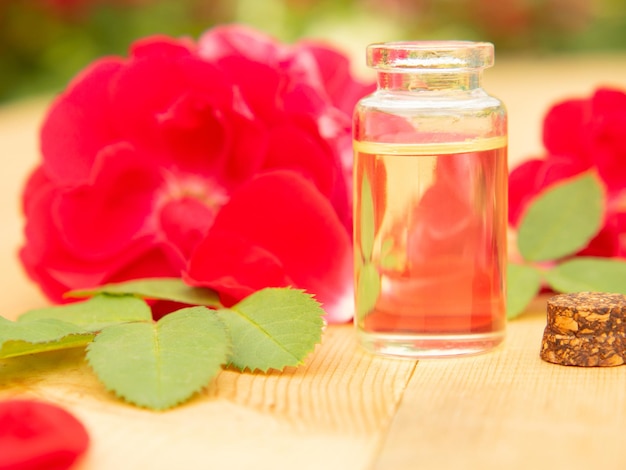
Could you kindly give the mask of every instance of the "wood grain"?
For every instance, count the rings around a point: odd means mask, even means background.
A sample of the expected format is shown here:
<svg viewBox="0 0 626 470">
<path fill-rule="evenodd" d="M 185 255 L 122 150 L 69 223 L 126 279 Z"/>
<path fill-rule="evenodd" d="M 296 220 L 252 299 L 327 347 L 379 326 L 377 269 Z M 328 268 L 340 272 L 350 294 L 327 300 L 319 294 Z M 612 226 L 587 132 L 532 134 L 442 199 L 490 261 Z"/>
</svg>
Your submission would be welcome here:
<svg viewBox="0 0 626 470">
<path fill-rule="evenodd" d="M 263 375 L 227 371 L 220 375 L 214 389 L 217 396 L 262 412 L 275 412 L 297 429 L 306 431 L 316 428 L 339 434 L 368 436 L 374 434 L 389 421 L 416 365 L 417 361 L 396 361 L 370 355 L 358 348 L 350 325 L 330 327 L 325 335 L 323 343 L 305 366 L 298 368 L 288 368 L 285 372 Z"/>
<path fill-rule="evenodd" d="M 624 433 L 626 429 L 626 367 L 600 368 L 567 367 L 547 363 L 538 358 L 546 314 L 536 310 L 510 323 L 507 341 L 498 352 L 455 360 L 421 361 L 406 390 L 375 467 L 379 469 L 414 469 L 418 461 L 421 468 L 449 468 L 506 469 L 552 468 L 575 469 L 589 468 L 626 469 L 626 453 L 624 449 Z"/>
<path fill-rule="evenodd" d="M 264 375 L 226 370 L 201 394 L 182 407 L 160 413 L 137 409 L 125 404 L 106 392 L 85 363 L 81 351 L 66 351 L 0 361 L 0 398 L 24 396 L 53 401 L 71 410 L 87 425 L 92 436 L 93 447 L 83 465 L 84 469 L 191 469 L 216 468 L 243 469 L 251 468 L 272 469 L 328 469 L 367 468 L 374 455 L 416 365 L 416 361 L 400 361 L 372 356 L 357 348 L 351 325 L 329 327 L 322 343 L 304 366 Z"/>
</svg>

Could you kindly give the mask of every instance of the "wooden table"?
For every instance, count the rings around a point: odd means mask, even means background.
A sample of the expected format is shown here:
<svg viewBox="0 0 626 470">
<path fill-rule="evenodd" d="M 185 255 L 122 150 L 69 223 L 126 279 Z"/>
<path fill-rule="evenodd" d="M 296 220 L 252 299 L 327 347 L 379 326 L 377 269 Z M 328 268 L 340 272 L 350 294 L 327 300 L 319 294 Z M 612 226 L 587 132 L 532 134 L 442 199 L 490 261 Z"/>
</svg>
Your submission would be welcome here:
<svg viewBox="0 0 626 470">
<path fill-rule="evenodd" d="M 562 367 L 541 362 L 538 355 L 545 318 L 545 299 L 539 298 L 522 317 L 509 323 L 507 341 L 495 352 L 466 358 L 413 361 L 370 356 L 357 346 L 351 325 L 329 327 L 321 344 L 301 368 L 265 375 L 223 371 L 209 388 L 183 406 L 163 413 L 145 411 L 125 404 L 104 391 L 84 362 L 80 350 L 0 361 L 0 398 L 27 396 L 49 400 L 69 409 L 87 425 L 93 444 L 77 470 L 116 469 L 350 469 L 543 469 L 626 469 L 626 367 L 586 369 Z M 540 119 L 550 103 L 567 96 L 589 94 L 596 85 L 607 83 L 626 87 L 626 56 L 566 59 L 503 59 L 487 76 L 487 88 L 506 102 L 510 113 L 511 140 L 510 151 L 511 166 L 540 150 Z M 19 211 L 19 195 L 26 175 L 37 160 L 37 128 L 49 99 L 41 98 L 0 108 L 0 153 L 2 158 L 0 211 L 1 315 L 11 318 L 47 303 L 23 273 L 14 255 L 21 241 L 22 220 Z"/>
</svg>

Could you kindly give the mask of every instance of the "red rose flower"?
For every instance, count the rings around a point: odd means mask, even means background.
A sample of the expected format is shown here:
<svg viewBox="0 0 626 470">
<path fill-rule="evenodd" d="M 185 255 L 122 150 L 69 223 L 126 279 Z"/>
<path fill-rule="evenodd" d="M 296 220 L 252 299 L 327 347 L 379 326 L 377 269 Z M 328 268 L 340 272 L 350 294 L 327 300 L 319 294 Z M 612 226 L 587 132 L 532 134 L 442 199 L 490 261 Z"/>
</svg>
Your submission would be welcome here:
<svg viewBox="0 0 626 470">
<path fill-rule="evenodd" d="M 603 228 L 593 240 L 579 254 L 591 256 L 616 257 L 626 257 L 626 164 L 626 93 L 617 89 L 599 88 L 589 99 L 574 99 L 561 102 L 552 107 L 547 114 L 544 121 L 543 138 L 546 154 L 545 158 L 528 160 L 513 170 L 509 178 L 509 222 L 516 227 L 528 204 L 541 192 L 555 183 L 593 168 L 605 184 L 608 198 Z"/>
<path fill-rule="evenodd" d="M 0 470 L 36 470 L 41 469 L 62 470 L 71 468 L 86 452 L 89 446 L 89 435 L 84 425 L 73 415 L 64 409 L 51 403 L 24 399 L 13 399 L 0 402 Z"/>
<path fill-rule="evenodd" d="M 52 105 L 41 130 L 42 161 L 25 186 L 26 242 L 19 255 L 28 273 L 51 299 L 59 301 L 67 290 L 143 277 L 184 276 L 191 284 L 214 287 L 228 304 L 264 286 L 292 286 L 312 292 L 330 311 L 330 321 L 350 318 L 351 310 L 336 308 L 341 300 L 351 298 L 350 119 L 346 95 L 355 100 L 368 90 L 340 67 L 335 75 L 329 73 L 332 63 L 345 64 L 347 59 L 329 48 L 307 45 L 283 46 L 252 30 L 234 26 L 209 30 L 196 45 L 192 40 L 152 37 L 133 44 L 129 58 L 101 58 L 78 75 Z M 345 86 L 345 96 L 335 94 L 337 86 Z"/>
</svg>

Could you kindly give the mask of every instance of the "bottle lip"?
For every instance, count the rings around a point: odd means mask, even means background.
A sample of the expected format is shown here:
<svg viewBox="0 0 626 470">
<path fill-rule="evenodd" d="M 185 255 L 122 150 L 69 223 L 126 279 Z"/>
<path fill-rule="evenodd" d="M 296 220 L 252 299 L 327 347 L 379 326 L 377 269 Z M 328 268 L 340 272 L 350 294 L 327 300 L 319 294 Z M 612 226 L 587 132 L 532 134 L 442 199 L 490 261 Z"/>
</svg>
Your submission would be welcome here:
<svg viewBox="0 0 626 470">
<path fill-rule="evenodd" d="M 367 65 L 372 68 L 388 72 L 408 72 L 412 71 L 427 72 L 457 71 L 488 68 L 494 64 L 494 47 L 492 43 L 486 42 L 462 41 L 447 41 L 435 40 L 433 41 L 406 41 L 386 42 L 370 44 L 366 49 L 367 57 Z"/>
</svg>

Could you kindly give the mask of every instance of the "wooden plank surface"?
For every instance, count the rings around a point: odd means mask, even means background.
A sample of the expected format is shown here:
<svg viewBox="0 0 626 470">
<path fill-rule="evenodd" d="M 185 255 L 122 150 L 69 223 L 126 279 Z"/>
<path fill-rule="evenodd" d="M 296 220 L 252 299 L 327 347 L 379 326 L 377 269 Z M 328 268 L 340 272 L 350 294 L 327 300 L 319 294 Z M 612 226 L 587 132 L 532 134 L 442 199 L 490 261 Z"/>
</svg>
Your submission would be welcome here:
<svg viewBox="0 0 626 470">
<path fill-rule="evenodd" d="M 509 324 L 509 333 L 504 347 L 493 353 L 467 358 L 420 361 L 405 392 L 375 467 L 379 469 L 414 469 L 419 461 L 421 468 L 532 469 L 580 469 L 585 468 L 626 469 L 626 453 L 624 449 L 626 426 L 626 367 L 602 368 L 567 367 L 546 363 L 539 358 L 542 334 L 546 323 L 544 302 L 536 302 L 530 312 Z"/>
<path fill-rule="evenodd" d="M 593 468 L 626 468 L 626 453 L 620 448 L 626 428 L 626 366 L 609 369 L 580 369 L 555 366 L 541 362 L 537 356 L 544 322 L 541 304 L 536 304 L 533 312 L 510 324 L 506 344 L 496 352 L 476 357 L 416 362 L 370 357 L 357 347 L 351 326 L 330 326 L 321 344 L 303 367 L 265 376 L 224 370 L 207 390 L 186 405 L 168 412 L 157 413 L 129 407 L 104 391 L 84 363 L 80 352 L 47 353 L 44 360 L 29 358 L 0 361 L 0 399 L 12 396 L 34 396 L 56 402 L 75 413 L 89 428 L 93 445 L 78 470 L 198 468 L 347 469 L 461 468 L 470 469 L 511 468 L 566 468 L 570 470 Z M 582 58 L 502 59 L 487 75 L 487 88 L 506 102 L 510 115 L 510 166 L 541 151 L 540 130 L 542 115 L 550 103 L 568 96 L 589 94 L 599 83 L 626 86 L 626 60 L 624 56 Z M 15 256 L 21 240 L 20 192 L 27 174 L 37 161 L 37 130 L 49 99 L 45 97 L 0 108 L 0 222 L 0 286 L 0 314 L 13 319 L 27 309 L 46 305 L 46 300 L 25 277 Z"/>
<path fill-rule="evenodd" d="M 84 361 L 80 351 L 47 353 L 43 357 L 26 357 L 0 361 L 0 399 L 13 396 L 28 396 L 52 401 L 74 412 L 87 426 L 92 436 L 92 447 L 81 469 L 193 469 L 216 468 L 243 469 L 365 469 L 374 457 L 379 444 L 416 365 L 416 361 L 400 361 L 371 356 L 358 348 L 350 325 L 329 328 L 322 343 L 303 367 L 265 375 L 223 371 L 208 389 L 183 406 L 166 412 L 145 411 L 125 404 L 104 390 Z"/>
</svg>

